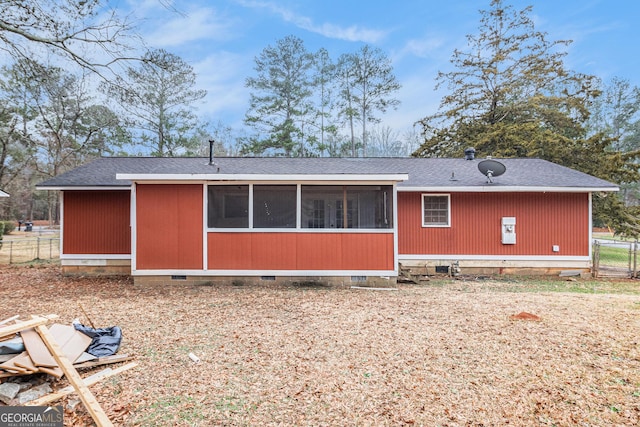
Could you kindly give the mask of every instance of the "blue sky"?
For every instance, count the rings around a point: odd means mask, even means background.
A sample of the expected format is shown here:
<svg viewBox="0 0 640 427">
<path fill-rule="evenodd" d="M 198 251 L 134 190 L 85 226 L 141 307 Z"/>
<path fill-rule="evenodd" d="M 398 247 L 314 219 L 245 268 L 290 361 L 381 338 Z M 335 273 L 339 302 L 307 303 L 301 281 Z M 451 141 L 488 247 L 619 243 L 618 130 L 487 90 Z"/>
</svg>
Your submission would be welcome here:
<svg viewBox="0 0 640 427">
<path fill-rule="evenodd" d="M 196 0 L 188 1 L 152 0 L 120 0 L 110 3 L 139 22 L 139 31 L 151 47 L 165 49 L 180 56 L 193 66 L 198 75 L 198 87 L 208 90 L 208 95 L 198 108 L 202 117 L 211 122 L 221 121 L 237 130 L 243 127 L 242 120 L 248 107 L 249 91 L 244 85 L 245 79 L 253 74 L 254 59 L 267 46 L 288 35 L 294 35 L 302 39 L 310 52 L 325 47 L 333 59 L 344 53 L 355 52 L 365 43 L 382 49 L 392 61 L 395 73 L 402 87 L 397 96 L 401 103 L 398 109 L 383 116 L 383 124 L 400 131 L 409 130 L 415 121 L 437 110 L 442 94 L 434 92 L 435 78 L 438 72 L 450 70 L 450 59 L 455 48 L 465 50 L 467 34 L 477 34 L 480 16 L 479 9 L 489 9 L 489 0 L 456 0 L 442 1 L 420 0 L 371 1 L 245 0 Z M 571 70 L 597 75 L 606 81 L 615 76 L 629 79 L 632 84 L 640 86 L 640 2 L 629 0 L 511 0 L 511 4 L 518 10 L 532 4 L 537 30 L 547 32 L 550 40 L 572 39 L 565 62 Z"/>
</svg>

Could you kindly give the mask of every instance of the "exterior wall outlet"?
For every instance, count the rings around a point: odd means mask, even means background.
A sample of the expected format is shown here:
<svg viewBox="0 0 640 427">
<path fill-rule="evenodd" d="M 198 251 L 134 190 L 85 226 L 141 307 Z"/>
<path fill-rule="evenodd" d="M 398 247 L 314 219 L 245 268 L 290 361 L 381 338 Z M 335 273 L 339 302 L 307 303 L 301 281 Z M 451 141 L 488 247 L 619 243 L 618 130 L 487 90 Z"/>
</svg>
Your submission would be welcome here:
<svg viewBox="0 0 640 427">
<path fill-rule="evenodd" d="M 553 245 L 552 248 L 553 252 L 560 252 L 560 246 L 558 245 Z"/>
</svg>

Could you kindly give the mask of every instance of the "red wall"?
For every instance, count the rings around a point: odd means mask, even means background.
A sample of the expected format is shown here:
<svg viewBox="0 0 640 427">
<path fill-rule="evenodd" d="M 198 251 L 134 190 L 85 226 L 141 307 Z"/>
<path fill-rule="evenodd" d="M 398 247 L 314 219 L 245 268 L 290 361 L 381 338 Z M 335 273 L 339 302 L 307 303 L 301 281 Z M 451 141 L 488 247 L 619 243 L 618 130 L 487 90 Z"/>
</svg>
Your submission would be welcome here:
<svg viewBox="0 0 640 427">
<path fill-rule="evenodd" d="M 63 254 L 131 254 L 130 208 L 130 191 L 63 191 Z"/>
<path fill-rule="evenodd" d="M 136 217 L 137 229 L 136 270 L 155 269 L 203 269 L 203 186 L 199 184 L 137 184 L 136 189 Z"/>
<path fill-rule="evenodd" d="M 438 254 L 449 255 L 534 255 L 589 256 L 589 198 L 587 193 L 451 193 L 451 228 L 422 228 L 421 193 L 398 192 L 398 242 L 400 255 Z M 516 217 L 516 245 L 502 245 L 501 240 L 501 217 Z M 552 252 L 552 245 L 560 245 L 560 252 Z"/>
<path fill-rule="evenodd" d="M 280 270 L 394 270 L 393 233 L 322 233 L 318 232 L 296 233 L 208 233 L 208 269 Z"/>
</svg>

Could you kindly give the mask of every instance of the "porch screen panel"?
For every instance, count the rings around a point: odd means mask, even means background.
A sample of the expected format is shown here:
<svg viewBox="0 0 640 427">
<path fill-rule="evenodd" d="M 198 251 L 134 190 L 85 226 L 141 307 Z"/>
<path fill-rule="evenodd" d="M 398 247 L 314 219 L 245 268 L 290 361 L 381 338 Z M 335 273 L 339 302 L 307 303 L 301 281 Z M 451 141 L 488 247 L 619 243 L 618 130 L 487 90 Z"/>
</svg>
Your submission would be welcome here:
<svg viewBox="0 0 640 427">
<path fill-rule="evenodd" d="M 392 203 L 393 197 L 392 186 L 340 186 L 302 185 L 301 214 L 302 228 L 366 229 L 388 229 L 393 228 L 393 208 Z"/>
<path fill-rule="evenodd" d="M 249 215 L 248 211 L 249 207 L 249 185 L 210 185 L 208 188 L 208 228 L 248 228 L 249 224 Z"/>
<path fill-rule="evenodd" d="M 297 190 L 296 185 L 254 185 L 253 190 L 253 228 L 296 228 L 296 212 Z"/>
</svg>

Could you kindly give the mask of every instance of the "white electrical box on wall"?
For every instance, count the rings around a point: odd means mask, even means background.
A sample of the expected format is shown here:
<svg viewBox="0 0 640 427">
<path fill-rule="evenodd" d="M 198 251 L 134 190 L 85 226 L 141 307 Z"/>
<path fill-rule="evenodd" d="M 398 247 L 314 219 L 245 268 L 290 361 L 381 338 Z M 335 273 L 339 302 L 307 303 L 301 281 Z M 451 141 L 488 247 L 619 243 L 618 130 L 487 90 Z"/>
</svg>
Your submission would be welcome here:
<svg viewBox="0 0 640 427">
<path fill-rule="evenodd" d="M 502 217 L 502 244 L 516 244 L 516 217 Z"/>
</svg>

